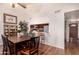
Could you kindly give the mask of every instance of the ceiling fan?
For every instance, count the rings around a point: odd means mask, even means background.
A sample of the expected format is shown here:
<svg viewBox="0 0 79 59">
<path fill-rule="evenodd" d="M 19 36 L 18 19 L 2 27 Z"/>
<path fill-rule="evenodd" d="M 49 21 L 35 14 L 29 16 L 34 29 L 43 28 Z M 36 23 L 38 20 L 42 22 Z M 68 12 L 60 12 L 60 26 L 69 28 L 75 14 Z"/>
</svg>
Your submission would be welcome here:
<svg viewBox="0 0 79 59">
<path fill-rule="evenodd" d="M 26 6 L 22 3 L 16 3 L 23 8 L 26 8 Z M 14 3 L 12 3 L 12 8 L 15 8 L 16 6 L 16 4 Z"/>
</svg>

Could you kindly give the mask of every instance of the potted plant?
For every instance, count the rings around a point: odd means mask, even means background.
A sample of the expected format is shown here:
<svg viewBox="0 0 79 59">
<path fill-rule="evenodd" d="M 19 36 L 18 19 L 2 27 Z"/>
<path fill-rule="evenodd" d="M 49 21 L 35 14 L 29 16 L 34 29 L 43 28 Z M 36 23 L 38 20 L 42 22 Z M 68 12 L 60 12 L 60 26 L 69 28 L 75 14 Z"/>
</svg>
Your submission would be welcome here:
<svg viewBox="0 0 79 59">
<path fill-rule="evenodd" d="M 27 35 L 28 31 L 27 33 L 28 29 L 28 25 L 27 22 L 23 21 L 20 21 L 19 24 L 19 28 L 18 33 L 20 33 L 24 35 Z"/>
</svg>

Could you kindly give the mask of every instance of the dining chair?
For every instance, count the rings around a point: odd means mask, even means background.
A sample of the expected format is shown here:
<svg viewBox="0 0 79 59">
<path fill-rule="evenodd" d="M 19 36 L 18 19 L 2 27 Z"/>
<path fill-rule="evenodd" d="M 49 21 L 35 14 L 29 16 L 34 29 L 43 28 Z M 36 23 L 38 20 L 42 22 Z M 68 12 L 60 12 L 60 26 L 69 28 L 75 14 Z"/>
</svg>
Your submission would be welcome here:
<svg viewBox="0 0 79 59">
<path fill-rule="evenodd" d="M 38 55 L 39 48 L 39 44 L 40 40 L 39 37 L 35 37 L 31 38 L 31 40 L 29 42 L 29 47 L 27 48 L 23 48 L 25 49 L 21 50 L 21 54 L 24 55 L 33 55 L 37 53 Z"/>
<path fill-rule="evenodd" d="M 0 35 L 2 36 L 3 44 L 3 56 L 4 54 L 8 55 L 6 54 L 10 55 L 14 54 L 14 51 L 12 47 L 13 47 L 11 43 L 10 41 L 9 43 L 8 37 L 3 36 L 5 35 Z"/>
<path fill-rule="evenodd" d="M 8 39 L 7 37 L 8 42 L 8 46 L 9 50 L 10 54 L 9 52 L 10 55 L 14 55 L 14 47 L 13 49 L 14 46 Z"/>
<path fill-rule="evenodd" d="M 9 54 L 12 55 L 16 55 L 14 54 L 18 55 L 21 49 L 17 47 L 19 46 L 16 46 L 16 48 L 12 48 L 15 46 L 12 42 L 7 39 L 9 38 L 6 38 L 8 42 Z M 16 50 L 16 51 L 15 52 L 15 50 Z"/>
<path fill-rule="evenodd" d="M 8 43 L 6 37 L 4 35 L 0 35 L 2 36 L 3 46 L 3 55 L 6 54 L 7 56 L 8 52 Z"/>
</svg>

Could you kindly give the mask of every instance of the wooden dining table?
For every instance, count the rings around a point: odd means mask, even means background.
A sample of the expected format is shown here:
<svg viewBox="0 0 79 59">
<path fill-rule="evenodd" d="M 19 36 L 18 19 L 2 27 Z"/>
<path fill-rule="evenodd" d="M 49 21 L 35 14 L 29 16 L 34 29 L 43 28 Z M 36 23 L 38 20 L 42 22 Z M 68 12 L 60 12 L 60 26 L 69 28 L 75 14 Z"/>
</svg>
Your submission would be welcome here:
<svg viewBox="0 0 79 59">
<path fill-rule="evenodd" d="M 20 36 L 22 37 L 14 36 L 10 36 L 12 37 L 8 37 L 9 43 L 10 41 L 12 45 L 13 43 L 13 47 L 12 47 L 14 50 L 14 55 L 18 54 L 17 53 L 17 45 L 22 43 L 25 42 L 29 42 L 27 41 L 31 40 L 31 36 Z"/>
</svg>

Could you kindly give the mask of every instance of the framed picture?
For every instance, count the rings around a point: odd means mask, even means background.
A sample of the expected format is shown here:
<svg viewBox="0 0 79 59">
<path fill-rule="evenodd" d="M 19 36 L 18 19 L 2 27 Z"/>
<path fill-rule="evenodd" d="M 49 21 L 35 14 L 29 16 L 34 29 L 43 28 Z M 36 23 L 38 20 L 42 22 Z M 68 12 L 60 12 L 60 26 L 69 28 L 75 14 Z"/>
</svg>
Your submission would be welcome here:
<svg viewBox="0 0 79 59">
<path fill-rule="evenodd" d="M 17 16 L 12 15 L 4 13 L 4 23 L 6 23 L 17 24 Z"/>
</svg>

